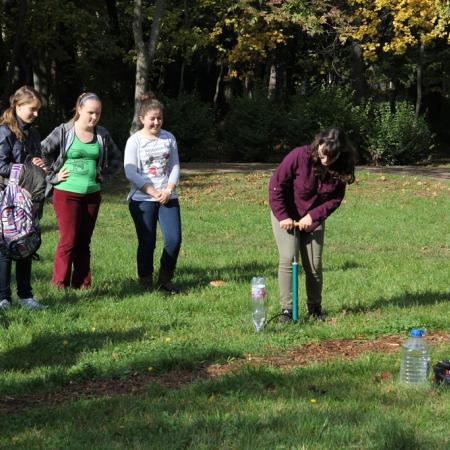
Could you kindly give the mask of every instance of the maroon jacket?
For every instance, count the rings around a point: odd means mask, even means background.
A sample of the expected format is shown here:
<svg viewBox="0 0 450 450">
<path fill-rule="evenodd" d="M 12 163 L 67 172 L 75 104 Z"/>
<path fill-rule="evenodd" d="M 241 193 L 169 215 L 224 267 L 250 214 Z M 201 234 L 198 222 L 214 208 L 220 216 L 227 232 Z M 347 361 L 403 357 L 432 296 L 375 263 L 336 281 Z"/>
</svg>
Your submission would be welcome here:
<svg viewBox="0 0 450 450">
<path fill-rule="evenodd" d="M 336 209 L 340 206 L 345 194 L 346 183 L 329 176 L 322 180 L 314 174 L 311 161 L 310 146 L 307 145 L 293 149 L 283 160 L 272 175 L 269 185 L 269 201 L 273 214 L 279 221 L 290 218 L 297 221 L 309 213 L 312 218 L 313 222 L 310 231 L 314 229 Z"/>
</svg>

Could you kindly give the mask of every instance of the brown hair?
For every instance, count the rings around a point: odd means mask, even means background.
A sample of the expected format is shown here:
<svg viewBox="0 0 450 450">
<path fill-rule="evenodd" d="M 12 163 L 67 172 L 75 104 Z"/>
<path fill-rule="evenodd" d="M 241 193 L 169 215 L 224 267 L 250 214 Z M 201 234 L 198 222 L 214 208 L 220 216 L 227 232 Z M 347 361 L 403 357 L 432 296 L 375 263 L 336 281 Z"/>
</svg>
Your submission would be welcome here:
<svg viewBox="0 0 450 450">
<path fill-rule="evenodd" d="M 5 110 L 0 118 L 0 123 L 7 125 L 19 140 L 25 140 L 25 136 L 19 125 L 16 114 L 16 107 L 29 103 L 37 102 L 41 107 L 42 103 L 42 99 L 39 93 L 32 87 L 25 85 L 16 90 L 16 92 L 9 98 L 10 106 Z"/>
<path fill-rule="evenodd" d="M 75 112 L 73 117 L 72 120 L 74 122 L 78 119 L 80 115 L 79 112 L 79 108 L 83 106 L 85 102 L 89 100 L 93 100 L 98 101 L 101 105 L 101 101 L 97 94 L 90 92 L 85 92 L 81 94 L 80 94 L 76 101 L 75 107 L 74 108 L 74 112 Z"/>
<path fill-rule="evenodd" d="M 314 174 L 323 179 L 328 176 L 336 178 L 345 183 L 350 184 L 355 181 L 354 171 L 356 162 L 356 152 L 353 146 L 341 129 L 337 128 L 332 128 L 324 132 L 320 133 L 315 137 L 311 146 L 311 157 Z M 330 160 L 337 159 L 329 166 L 324 166 L 321 162 L 318 152 L 319 148 L 324 143 L 322 151 Z"/>
<path fill-rule="evenodd" d="M 144 117 L 148 111 L 155 110 L 153 109 L 158 109 L 162 112 L 164 111 L 164 107 L 163 103 L 156 99 L 155 95 L 151 92 L 148 92 L 139 97 L 139 106 L 138 117 Z"/>
</svg>

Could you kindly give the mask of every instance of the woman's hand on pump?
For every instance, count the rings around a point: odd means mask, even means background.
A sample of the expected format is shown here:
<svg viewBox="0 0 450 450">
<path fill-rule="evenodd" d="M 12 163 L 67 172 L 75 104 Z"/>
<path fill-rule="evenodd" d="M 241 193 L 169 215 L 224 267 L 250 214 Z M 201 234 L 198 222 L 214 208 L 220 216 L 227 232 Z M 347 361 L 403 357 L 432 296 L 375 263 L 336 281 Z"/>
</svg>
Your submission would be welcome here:
<svg viewBox="0 0 450 450">
<path fill-rule="evenodd" d="M 298 221 L 298 226 L 300 230 L 307 231 L 308 231 L 312 224 L 312 218 L 309 213 L 307 215 L 300 219 L 299 223 Z"/>
<path fill-rule="evenodd" d="M 295 224 L 294 220 L 290 218 L 286 219 L 285 219 L 279 222 L 281 230 L 282 229 L 287 230 L 291 230 L 294 228 Z"/>
</svg>

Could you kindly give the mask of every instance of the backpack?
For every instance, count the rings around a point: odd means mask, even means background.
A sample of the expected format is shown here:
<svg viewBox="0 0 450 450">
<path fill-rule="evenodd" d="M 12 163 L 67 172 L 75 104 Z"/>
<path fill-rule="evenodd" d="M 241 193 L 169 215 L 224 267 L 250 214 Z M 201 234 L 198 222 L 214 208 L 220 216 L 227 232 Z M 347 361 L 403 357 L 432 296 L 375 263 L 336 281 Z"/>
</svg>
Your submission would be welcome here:
<svg viewBox="0 0 450 450">
<path fill-rule="evenodd" d="M 4 254 L 15 260 L 19 260 L 34 255 L 41 245 L 41 235 L 37 217 L 33 213 L 32 208 L 33 204 L 30 193 L 19 185 L 19 180 L 23 164 L 13 164 L 8 184 L 0 195 L 0 251 Z"/>
</svg>

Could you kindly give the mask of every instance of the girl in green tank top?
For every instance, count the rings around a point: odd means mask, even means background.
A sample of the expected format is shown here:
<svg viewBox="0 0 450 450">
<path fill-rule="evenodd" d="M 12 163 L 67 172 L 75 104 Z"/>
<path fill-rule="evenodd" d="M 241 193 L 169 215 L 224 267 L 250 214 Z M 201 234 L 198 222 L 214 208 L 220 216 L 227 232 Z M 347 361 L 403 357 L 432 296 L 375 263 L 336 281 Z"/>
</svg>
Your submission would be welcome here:
<svg viewBox="0 0 450 450">
<path fill-rule="evenodd" d="M 68 171 L 69 175 L 65 180 L 58 184 L 57 188 L 61 190 L 83 194 L 87 194 L 100 191 L 100 185 L 97 180 L 97 163 L 100 153 L 100 148 L 95 134 L 93 140 L 88 143 L 83 143 L 76 135 L 66 155 L 67 159 L 62 167 Z"/>
</svg>

